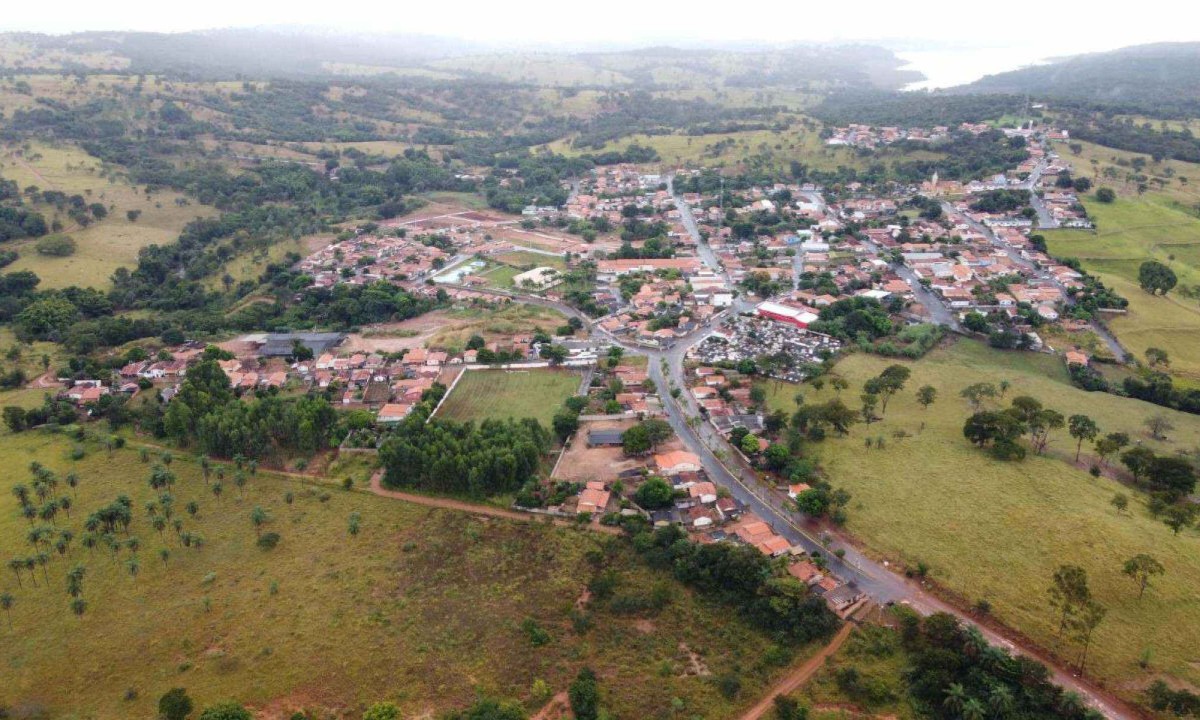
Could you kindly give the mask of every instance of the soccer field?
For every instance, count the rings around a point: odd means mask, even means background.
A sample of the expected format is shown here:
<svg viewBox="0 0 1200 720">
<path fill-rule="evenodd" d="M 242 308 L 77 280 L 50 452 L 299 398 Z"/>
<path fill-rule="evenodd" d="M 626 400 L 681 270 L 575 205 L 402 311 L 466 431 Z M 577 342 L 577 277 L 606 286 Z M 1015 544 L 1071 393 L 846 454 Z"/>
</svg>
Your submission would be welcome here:
<svg viewBox="0 0 1200 720">
<path fill-rule="evenodd" d="M 467 370 L 438 412 L 438 417 L 461 421 L 474 420 L 533 417 L 548 428 L 555 413 L 566 399 L 575 393 L 581 380 L 579 373 L 564 370 L 533 369 L 529 370 Z"/>
</svg>

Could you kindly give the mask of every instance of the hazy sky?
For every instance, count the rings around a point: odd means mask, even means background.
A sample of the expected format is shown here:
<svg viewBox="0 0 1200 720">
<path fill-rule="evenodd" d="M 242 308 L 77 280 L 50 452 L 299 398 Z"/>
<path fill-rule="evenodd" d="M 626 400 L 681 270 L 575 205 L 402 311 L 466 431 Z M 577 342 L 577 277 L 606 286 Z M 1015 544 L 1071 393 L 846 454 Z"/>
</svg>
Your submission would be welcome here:
<svg viewBox="0 0 1200 720">
<path fill-rule="evenodd" d="M 1106 0 L 1017 3 L 973 3 L 960 0 L 860 0 L 851 4 L 838 0 L 763 0 L 753 3 L 716 3 L 711 0 L 600 0 L 596 2 L 564 2 L 560 0 L 429 0 L 309 2 L 290 0 L 207 0 L 197 3 L 175 3 L 158 0 L 60 0 L 54 3 L 10 2 L 0 16 L 0 29 L 57 32 L 88 30 L 182 31 L 218 27 L 294 24 L 332 29 L 380 32 L 411 32 L 506 44 L 572 43 L 717 42 L 760 40 L 774 43 L 904 39 L 992 46 L 1039 46 L 1047 55 L 1103 49 L 1161 40 L 1200 40 L 1200 7 L 1184 0 L 1144 0 L 1121 9 L 1119 19 L 1104 9 Z"/>
</svg>

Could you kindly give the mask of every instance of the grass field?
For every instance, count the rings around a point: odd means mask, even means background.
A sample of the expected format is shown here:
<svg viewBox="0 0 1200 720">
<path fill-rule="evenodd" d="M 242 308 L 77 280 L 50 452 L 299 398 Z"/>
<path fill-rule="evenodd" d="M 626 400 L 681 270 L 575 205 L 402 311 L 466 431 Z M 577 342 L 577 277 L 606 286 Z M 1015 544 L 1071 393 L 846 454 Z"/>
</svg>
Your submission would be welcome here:
<svg viewBox="0 0 1200 720">
<path fill-rule="evenodd" d="M 446 315 L 446 319 L 428 339 L 428 346 L 446 349 L 458 349 L 464 347 L 471 335 L 480 334 L 487 340 L 494 340 L 520 333 L 531 333 L 538 329 L 553 333 L 554 329 L 566 323 L 566 317 L 556 310 L 539 306 L 517 303 L 512 303 L 496 308 L 468 308 L 451 310 Z"/>
<path fill-rule="evenodd" d="M 88 202 L 100 202 L 109 207 L 109 217 L 80 229 L 64 214 L 58 218 L 64 225 L 64 232 L 76 240 L 79 248 L 74 255 L 63 258 L 37 255 L 33 240 L 9 243 L 20 255 L 20 259 L 5 270 L 32 270 L 42 279 L 40 287 L 51 288 L 75 285 L 105 288 L 117 267 L 136 265 L 138 251 L 147 245 L 174 243 L 187 221 L 214 213 L 211 208 L 190 203 L 181 205 L 182 195 L 166 190 L 157 191 L 150 197 L 111 173 L 106 173 L 98 160 L 75 147 L 34 144 L 24 158 L 8 149 L 0 161 L 0 177 L 16 181 L 22 189 L 31 185 L 84 196 Z M 50 221 L 56 218 L 54 207 L 39 207 Z M 136 222 L 130 222 L 125 215 L 130 210 L 142 211 Z"/>
<path fill-rule="evenodd" d="M 119 719 L 153 717 L 156 699 L 170 687 L 185 687 L 200 707 L 233 697 L 251 705 L 259 718 L 284 718 L 303 708 L 322 718 L 357 719 L 364 705 L 386 698 L 400 703 L 406 717 L 432 717 L 484 694 L 519 699 L 534 708 L 546 699 L 533 696 L 535 680 L 544 680 L 551 693 L 564 690 L 581 665 L 590 665 L 600 675 L 604 704 L 618 717 L 734 717 L 738 707 L 751 702 L 777 672 L 761 660 L 771 643 L 721 607 L 700 602 L 667 575 L 652 573 L 620 539 L 533 523 L 498 521 L 258 473 L 239 494 L 231 484 L 218 502 L 207 489 L 197 463 L 177 453 L 171 469 L 179 478 L 172 490 L 186 530 L 204 536 L 203 547 L 182 548 L 169 527 L 160 539 L 142 507 L 153 497 L 145 480 L 150 469 L 131 448 L 109 455 L 97 447 L 77 463 L 66 458 L 72 443 L 61 435 L 28 433 L 0 438 L 0 461 L 7 470 L 0 500 L 0 544 L 8 556 L 27 552 L 26 530 L 8 486 L 29 477 L 25 467 L 35 459 L 61 474 L 74 469 L 81 479 L 70 518 L 57 517 L 58 526 L 76 531 L 76 541 L 67 558 L 53 557 L 33 588 L 30 573 L 0 575 L 0 591 L 13 593 L 12 626 L 0 618 L 0 644 L 4 665 L 0 702 L 20 717 Z M 606 544 L 619 576 L 617 593 L 635 596 L 661 585 L 672 598 L 658 613 L 616 613 L 600 607 L 576 613 L 576 601 L 595 569 L 585 556 Z M 135 515 L 129 533 L 140 540 L 138 575 L 127 572 L 128 548 L 114 561 L 107 549 L 80 547 L 83 517 L 120 495 L 130 496 Z M 80 618 L 72 614 L 63 576 L 76 563 L 86 568 L 82 596 L 88 606 Z M 258 548 L 249 515 L 259 505 L 270 515 L 264 530 L 282 535 L 273 551 Z M 741 695 L 726 700 L 712 678 L 736 672 L 742 680 Z M 712 677 L 683 676 L 693 651 Z M 547 643 L 534 647 L 525 621 L 547 632 Z M 346 531 L 351 512 L 361 515 L 361 531 L 354 537 Z M 182 512 L 183 503 L 194 500 L 200 505 L 194 518 Z M 163 546 L 171 552 L 166 564 L 158 556 Z"/>
<path fill-rule="evenodd" d="M 1129 313 L 1110 320 L 1110 327 L 1127 349 L 1141 357 L 1147 347 L 1157 347 L 1169 351 L 1174 372 L 1194 380 L 1200 377 L 1200 302 L 1182 297 L 1177 289 L 1165 297 L 1148 295 L 1137 286 L 1138 267 L 1146 259 L 1156 259 L 1171 266 L 1179 278 L 1180 286 L 1200 284 L 1200 219 L 1176 207 L 1167 195 L 1147 195 L 1141 198 L 1122 197 L 1110 205 L 1087 200 L 1087 208 L 1097 223 L 1097 231 L 1049 231 L 1045 233 L 1051 254 L 1079 258 L 1088 270 L 1096 273 L 1130 301 Z"/>
<path fill-rule="evenodd" d="M 1060 361 L 1048 356 L 998 352 L 972 341 L 961 341 L 911 365 L 913 375 L 903 393 L 893 398 L 883 422 L 854 427 L 849 437 L 824 442 L 817 453 L 831 482 L 852 492 L 847 529 L 873 551 L 907 566 L 927 562 L 934 580 L 971 602 L 986 597 L 998 618 L 1034 638 L 1037 642 L 1074 660 L 1077 648 L 1059 644 L 1046 594 L 1051 575 L 1060 564 L 1075 563 L 1088 569 L 1092 591 L 1109 612 L 1096 634 L 1088 668 L 1128 694 L 1155 676 L 1138 668 L 1138 658 L 1149 649 L 1152 671 L 1194 685 L 1200 684 L 1200 609 L 1193 590 L 1200 581 L 1200 537 L 1194 529 L 1174 538 L 1169 529 L 1146 513 L 1143 494 L 1071 466 L 1075 443 L 1063 429 L 1053 434 L 1047 456 L 1016 463 L 996 462 L 971 446 L 962 436 L 962 424 L 971 411 L 959 390 L 973 382 L 1010 380 L 1009 398 L 1027 393 L 1066 415 L 1082 412 L 1094 418 L 1104 432 L 1123 431 L 1159 452 L 1193 451 L 1200 446 L 1200 417 L 1167 411 L 1139 401 L 1077 390 L 1069 385 Z M 1139 603 L 1134 583 L 1120 573 L 1123 562 L 1137 553 L 1152 553 L 1166 568 L 1166 573 Z M 842 360 L 836 369 L 852 382 L 842 399 L 855 407 L 862 382 L 890 363 L 883 358 L 858 354 Z M 1165 444 L 1150 439 L 1142 425 L 1145 417 L 1165 412 L 1176 427 Z M 915 402 L 915 389 L 927 383 L 938 389 L 938 401 L 926 411 Z M 1118 490 L 1132 495 L 1131 514 L 1118 515 L 1108 502 Z M 772 404 L 790 408 L 796 387 L 772 387 Z M 832 396 L 832 391 L 802 388 L 809 402 Z M 885 449 L 864 449 L 865 437 L 884 437 Z"/>
<path fill-rule="evenodd" d="M 553 151 L 569 155 L 597 152 L 620 151 L 633 144 L 655 148 L 663 163 L 671 165 L 733 166 L 742 162 L 750 155 L 768 155 L 774 164 L 783 167 L 791 159 L 795 158 L 815 168 L 832 170 L 839 166 L 858 167 L 864 164 L 850 149 L 825 146 L 816 133 L 797 126 L 782 133 L 766 130 L 692 136 L 671 134 L 665 135 L 629 135 L 607 143 L 599 150 L 572 147 L 567 139 L 547 145 Z"/>
<path fill-rule="evenodd" d="M 1176 160 L 1166 160 L 1156 163 L 1147 155 L 1105 147 L 1094 143 L 1072 140 L 1070 144 L 1079 143 L 1082 152 L 1076 154 L 1070 150 L 1067 143 L 1056 144 L 1055 148 L 1063 158 L 1072 165 L 1074 175 L 1090 178 L 1095 186 L 1109 186 L 1121 195 L 1136 196 L 1138 181 L 1134 178 L 1141 174 L 1155 180 L 1150 183 L 1150 189 L 1187 205 L 1193 205 L 1200 201 L 1200 186 L 1195 181 L 1200 175 L 1200 165 Z M 1130 165 L 1135 158 L 1140 158 L 1146 162 L 1145 168 L 1139 172 Z"/>
<path fill-rule="evenodd" d="M 809 129 L 798 122 L 783 132 L 763 130 L 690 136 L 679 134 L 653 135 L 633 134 L 608 142 L 599 150 L 572 147 L 570 138 L 557 141 L 546 146 L 551 150 L 568 156 L 596 152 L 620 151 L 632 144 L 654 148 L 658 153 L 663 164 L 714 167 L 740 167 L 751 157 L 766 158 L 768 166 L 784 169 L 792 159 L 816 169 L 834 170 L 840 167 L 865 168 L 873 159 L 858 156 L 852 148 L 826 146 L 815 129 Z M 928 151 L 914 151 L 897 157 L 906 160 L 940 158 L 940 154 Z"/>
<path fill-rule="evenodd" d="M 530 370 L 467 370 L 438 412 L 438 416 L 458 421 L 533 417 L 548 428 L 554 415 L 565 400 L 578 390 L 581 379 L 578 373 L 563 370 L 534 369 Z"/>
</svg>

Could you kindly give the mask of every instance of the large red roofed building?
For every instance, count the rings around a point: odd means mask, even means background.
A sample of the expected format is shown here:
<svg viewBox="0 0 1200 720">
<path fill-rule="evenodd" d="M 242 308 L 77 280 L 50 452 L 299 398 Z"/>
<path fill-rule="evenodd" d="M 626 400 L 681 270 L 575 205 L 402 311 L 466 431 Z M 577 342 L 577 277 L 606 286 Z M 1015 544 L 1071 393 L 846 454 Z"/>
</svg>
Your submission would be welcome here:
<svg viewBox="0 0 1200 720">
<path fill-rule="evenodd" d="M 808 325 L 817 320 L 819 316 L 809 310 L 779 303 L 768 301 L 759 304 L 755 311 L 759 316 L 776 321 L 790 324 L 800 329 L 807 329 Z"/>
</svg>

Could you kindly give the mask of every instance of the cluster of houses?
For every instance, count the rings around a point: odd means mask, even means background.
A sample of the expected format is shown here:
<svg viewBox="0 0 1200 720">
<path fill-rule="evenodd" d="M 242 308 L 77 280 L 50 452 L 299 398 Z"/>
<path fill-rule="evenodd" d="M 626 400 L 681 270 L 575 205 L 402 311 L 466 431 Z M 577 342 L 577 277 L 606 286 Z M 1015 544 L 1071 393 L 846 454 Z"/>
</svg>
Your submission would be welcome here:
<svg viewBox="0 0 1200 720">
<path fill-rule="evenodd" d="M 949 126 L 937 126 L 930 128 L 886 126 L 879 127 L 861 124 L 851 124 L 844 127 L 833 128 L 825 143 L 830 146 L 845 146 L 865 148 L 874 148 L 906 140 L 930 142 L 943 139 L 949 136 L 950 130 Z"/>
<path fill-rule="evenodd" d="M 778 362 L 775 366 L 758 368 L 760 372 L 784 381 L 799 382 L 804 379 L 803 368 L 805 364 L 818 362 L 839 350 L 842 344 L 837 339 L 807 330 L 808 325 L 819 318 L 813 307 L 786 301 L 764 301 L 758 305 L 754 316 L 735 315 L 724 318 L 716 331 L 689 351 L 688 357 L 702 363 L 696 374 L 706 380 L 705 385 L 713 385 L 716 381 L 705 376 L 715 364 L 736 364 L 742 361 L 772 358 Z"/>
<path fill-rule="evenodd" d="M 906 128 L 895 126 L 876 126 L 861 124 L 851 124 L 844 127 L 833 128 L 825 141 L 826 146 L 846 146 L 871 149 L 903 141 L 930 142 L 942 140 L 950 136 L 952 129 L 948 126 L 935 126 L 931 128 L 914 127 Z M 979 135 L 993 128 L 985 123 L 971 123 L 963 122 L 958 126 L 957 130 Z"/>
</svg>

